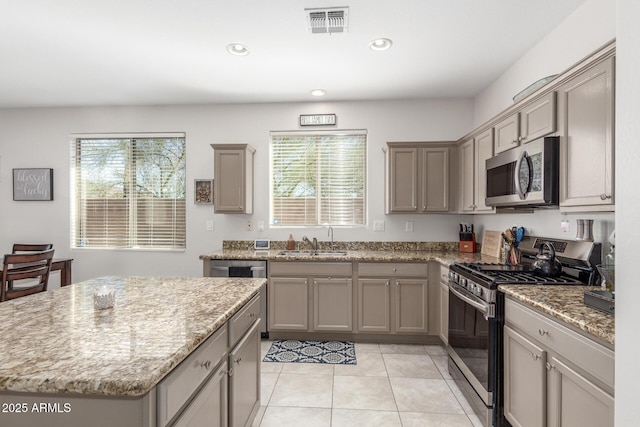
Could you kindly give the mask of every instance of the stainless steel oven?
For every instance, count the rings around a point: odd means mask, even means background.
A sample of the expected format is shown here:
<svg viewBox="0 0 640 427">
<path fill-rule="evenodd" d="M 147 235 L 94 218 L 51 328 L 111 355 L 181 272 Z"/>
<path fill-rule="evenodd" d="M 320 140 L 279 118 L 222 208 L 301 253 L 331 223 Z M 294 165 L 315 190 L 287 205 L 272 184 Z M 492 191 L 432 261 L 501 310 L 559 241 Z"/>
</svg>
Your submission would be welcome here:
<svg viewBox="0 0 640 427">
<path fill-rule="evenodd" d="M 554 206 L 558 204 L 559 182 L 559 137 L 544 137 L 530 142 L 509 150 L 502 152 L 486 161 L 486 205 L 498 207 L 522 207 L 526 206 L 535 207 Z"/>
<path fill-rule="evenodd" d="M 449 323 L 448 334 L 449 372 L 486 427 L 492 425 L 496 371 L 498 364 L 496 359 L 499 337 L 501 332 L 495 314 L 495 291 L 485 289 L 470 280 L 450 270 L 449 277 Z"/>
</svg>

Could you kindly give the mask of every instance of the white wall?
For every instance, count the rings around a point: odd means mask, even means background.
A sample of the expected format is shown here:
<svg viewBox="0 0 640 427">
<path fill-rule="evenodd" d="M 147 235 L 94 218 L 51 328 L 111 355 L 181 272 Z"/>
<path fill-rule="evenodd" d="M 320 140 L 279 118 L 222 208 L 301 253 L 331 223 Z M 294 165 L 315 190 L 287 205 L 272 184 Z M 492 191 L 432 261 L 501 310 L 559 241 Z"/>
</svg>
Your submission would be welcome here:
<svg viewBox="0 0 640 427">
<path fill-rule="evenodd" d="M 268 154 L 269 130 L 297 130 L 298 115 L 305 113 L 337 113 L 339 129 L 368 129 L 368 221 L 386 219 L 386 232 L 373 232 L 371 225 L 364 229 L 335 229 L 335 240 L 361 240 L 456 241 L 459 215 L 409 216 L 385 216 L 383 203 L 384 165 L 382 147 L 388 141 L 457 140 L 472 124 L 472 101 L 462 99 L 415 101 L 231 105 L 148 107 L 13 109 L 0 110 L 0 237 L 0 250 L 8 251 L 12 242 L 45 241 L 54 243 L 57 256 L 70 256 L 75 258 L 73 280 L 77 281 L 108 274 L 147 275 L 202 275 L 198 255 L 220 248 L 223 239 L 246 239 L 265 238 L 285 240 L 291 232 L 298 241 L 303 234 L 328 240 L 325 230 L 269 229 L 262 233 L 245 231 L 246 220 L 269 222 Z M 187 250 L 183 252 L 150 252 L 69 250 L 69 197 L 70 133 L 135 132 L 174 132 L 187 132 Z M 209 144 L 216 142 L 232 142 L 249 143 L 255 147 L 255 207 L 253 215 L 213 215 L 212 206 L 193 205 L 193 180 L 213 178 L 213 152 Z M 12 202 L 11 168 L 44 167 L 54 169 L 54 202 Z M 415 232 L 404 233 L 404 220 L 414 220 Z M 214 231 L 206 231 L 207 219 L 214 219 Z"/>
<path fill-rule="evenodd" d="M 636 426 L 640 417 L 640 407 L 637 402 L 640 391 L 640 371 L 637 367 L 638 353 L 640 349 L 637 312 L 640 299 L 640 289 L 637 272 L 638 258 L 637 242 L 640 241 L 640 229 L 635 225 L 640 212 L 640 192 L 638 184 L 640 180 L 638 137 L 640 133 L 640 83 L 637 72 L 640 67 L 640 28 L 637 21 L 640 16 L 640 3 L 636 0 L 617 0 L 617 23 L 616 118 L 616 222 L 618 230 L 625 231 L 617 233 L 616 248 L 616 376 L 616 426 Z"/>
<path fill-rule="evenodd" d="M 554 30 L 538 43 L 506 71 L 503 75 L 477 96 L 474 101 L 474 128 L 479 126 L 513 104 L 513 96 L 541 78 L 560 73 L 581 60 L 596 49 L 614 38 L 616 34 L 615 5 L 615 0 L 587 0 L 584 4 L 568 17 Z"/>
</svg>

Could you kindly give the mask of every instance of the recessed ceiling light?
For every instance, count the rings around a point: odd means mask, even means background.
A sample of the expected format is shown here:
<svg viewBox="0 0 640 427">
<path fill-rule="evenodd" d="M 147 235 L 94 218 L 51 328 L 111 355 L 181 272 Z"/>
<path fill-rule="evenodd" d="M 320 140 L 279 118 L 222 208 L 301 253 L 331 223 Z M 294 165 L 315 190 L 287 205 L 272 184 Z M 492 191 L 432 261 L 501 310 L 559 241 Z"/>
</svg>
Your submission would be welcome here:
<svg viewBox="0 0 640 427">
<path fill-rule="evenodd" d="M 387 38 L 379 38 L 372 40 L 369 44 L 369 48 L 375 51 L 381 51 L 389 49 L 392 45 L 393 44 L 392 40 L 391 40 Z"/>
<path fill-rule="evenodd" d="M 313 96 L 320 97 L 325 95 L 326 93 L 326 91 L 322 89 L 315 89 L 310 92 L 310 94 Z"/>
<path fill-rule="evenodd" d="M 227 44 L 226 48 L 229 53 L 234 55 L 241 56 L 245 56 L 249 54 L 249 52 L 248 48 L 244 45 L 237 43 L 232 43 L 228 45 Z"/>
</svg>

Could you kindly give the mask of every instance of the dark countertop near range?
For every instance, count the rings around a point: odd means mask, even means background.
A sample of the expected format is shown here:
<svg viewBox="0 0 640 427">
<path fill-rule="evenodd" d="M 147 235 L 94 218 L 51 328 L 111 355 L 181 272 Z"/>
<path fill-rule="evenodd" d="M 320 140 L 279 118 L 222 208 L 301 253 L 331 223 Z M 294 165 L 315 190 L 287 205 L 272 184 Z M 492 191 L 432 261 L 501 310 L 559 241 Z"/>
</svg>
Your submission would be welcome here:
<svg viewBox="0 0 640 427">
<path fill-rule="evenodd" d="M 509 297 L 577 328 L 613 346 L 615 345 L 615 316 L 584 305 L 584 290 L 594 290 L 594 287 L 580 286 L 546 286 L 524 285 L 500 285 L 499 290 Z"/>
</svg>

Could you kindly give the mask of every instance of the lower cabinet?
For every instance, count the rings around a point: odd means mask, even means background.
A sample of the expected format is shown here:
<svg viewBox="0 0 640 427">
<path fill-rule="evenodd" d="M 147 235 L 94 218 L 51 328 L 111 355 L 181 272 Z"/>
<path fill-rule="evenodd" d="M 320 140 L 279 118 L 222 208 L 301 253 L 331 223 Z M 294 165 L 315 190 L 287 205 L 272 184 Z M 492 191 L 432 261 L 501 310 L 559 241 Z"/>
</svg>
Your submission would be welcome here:
<svg viewBox="0 0 640 427">
<path fill-rule="evenodd" d="M 228 365 L 225 361 L 213 374 L 187 409 L 181 415 L 174 425 L 176 427 L 223 427 L 227 426 L 227 413 Z"/>
<path fill-rule="evenodd" d="M 613 371 L 614 357 L 612 351 L 549 319 L 545 318 L 529 309 L 508 300 L 504 328 L 504 389 L 505 399 L 504 416 L 514 426 L 541 426 L 558 427 L 562 426 L 603 427 L 614 425 Z"/>
<path fill-rule="evenodd" d="M 357 332 L 418 333 L 428 333 L 428 267 L 426 263 L 358 263 L 357 301 L 358 319 Z"/>
<path fill-rule="evenodd" d="M 271 262 L 270 266 L 269 291 L 269 330 L 287 332 L 320 331 L 353 332 L 352 276 L 352 263 L 312 262 Z"/>
<path fill-rule="evenodd" d="M 245 427 L 252 420 L 260 406 L 260 322 L 256 321 L 236 346 L 229 352 L 229 427 Z"/>
</svg>

